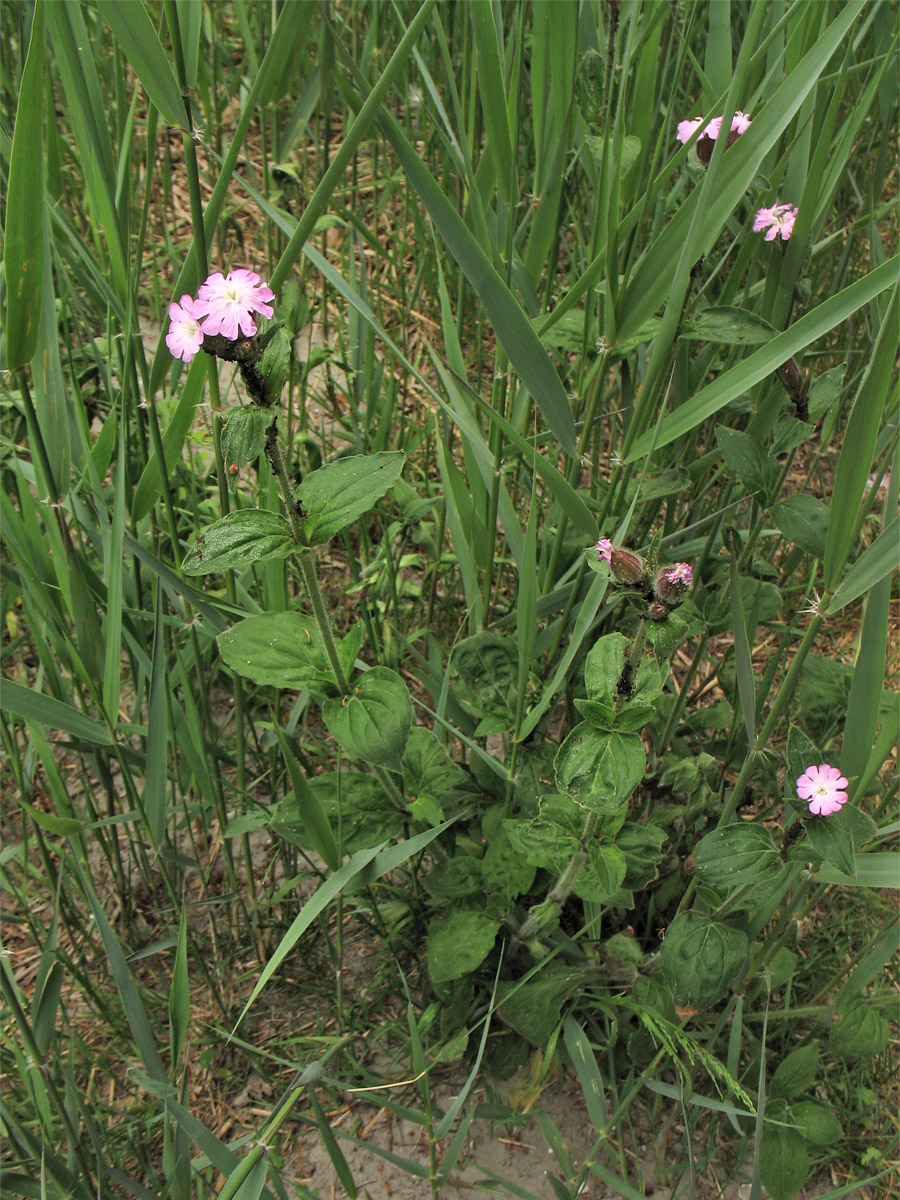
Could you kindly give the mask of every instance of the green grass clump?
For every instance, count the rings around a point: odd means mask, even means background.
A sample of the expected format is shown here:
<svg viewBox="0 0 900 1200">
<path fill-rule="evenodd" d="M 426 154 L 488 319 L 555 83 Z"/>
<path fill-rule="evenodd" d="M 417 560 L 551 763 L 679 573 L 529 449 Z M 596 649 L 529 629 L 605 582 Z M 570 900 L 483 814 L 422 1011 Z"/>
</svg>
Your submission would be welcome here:
<svg viewBox="0 0 900 1200">
<path fill-rule="evenodd" d="M 540 1108 L 535 1119 L 555 1157 L 554 1195 L 575 1198 L 596 1180 L 624 1197 L 642 1193 L 631 1155 L 636 1125 L 649 1128 L 659 1182 L 681 1196 L 726 1179 L 789 1200 L 806 1186 L 886 1196 L 896 1182 L 897 1139 L 889 1124 L 897 927 L 888 892 L 898 884 L 896 570 L 898 563 L 897 27 L 890 3 L 457 3 L 40 3 L 0 8 L 5 281 L 2 356 L 3 908 L 4 1187 L 21 1196 L 313 1195 L 289 1149 L 298 1129 L 317 1139 L 347 1195 L 359 1194 L 346 1145 L 362 1142 L 435 1197 L 454 1181 L 479 1118 L 523 1127 L 515 1095 L 534 1098 L 561 1066 L 578 1078 L 594 1141 L 585 1156 Z M 274 313 L 248 337 L 206 336 L 182 362 L 167 347 L 171 307 L 215 273 L 244 269 L 272 288 Z M 345 1088 L 420 1128 L 421 1157 L 406 1158 L 329 1119 L 331 1096 Z M 837 812 L 813 815 L 795 781 L 820 763 L 839 769 Z M 790 237 L 765 241 L 759 210 L 796 206 Z M 505 1102 L 492 1081 L 522 1068 L 518 1092 Z M 499 1194 L 537 1194 L 493 1174 Z M 447 1076 L 456 1099 L 440 1104 L 434 1084 Z"/>
</svg>

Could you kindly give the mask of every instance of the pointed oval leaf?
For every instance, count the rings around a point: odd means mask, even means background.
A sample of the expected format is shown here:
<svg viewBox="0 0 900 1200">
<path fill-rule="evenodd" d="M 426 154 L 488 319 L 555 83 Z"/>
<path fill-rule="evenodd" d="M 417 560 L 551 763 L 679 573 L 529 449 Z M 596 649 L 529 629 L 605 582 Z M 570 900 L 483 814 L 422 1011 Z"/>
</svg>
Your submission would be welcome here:
<svg viewBox="0 0 900 1200">
<path fill-rule="evenodd" d="M 470 973 L 480 965 L 493 947 L 499 923 L 480 911 L 455 912 L 430 924 L 427 940 L 428 967 L 432 982 L 436 984 L 448 982 Z"/>
<path fill-rule="evenodd" d="M 296 495 L 305 512 L 303 528 L 309 545 L 321 545 L 366 512 L 386 493 L 399 477 L 405 461 L 405 455 L 399 451 L 349 457 L 329 463 L 308 475 L 297 490 Z"/>
<path fill-rule="evenodd" d="M 182 568 L 187 575 L 203 575 L 243 566 L 262 559 L 284 558 L 294 550 L 295 546 L 288 523 L 281 514 L 259 509 L 246 509 L 229 513 L 195 537 L 193 547 L 185 557 Z"/>
<path fill-rule="evenodd" d="M 397 673 L 385 667 L 375 667 L 365 673 L 355 685 L 350 695 L 324 701 L 323 715 L 330 732 L 344 749 L 368 763 L 395 771 L 401 771 L 401 759 L 412 724 L 413 715 L 410 697 L 405 683 Z"/>
</svg>

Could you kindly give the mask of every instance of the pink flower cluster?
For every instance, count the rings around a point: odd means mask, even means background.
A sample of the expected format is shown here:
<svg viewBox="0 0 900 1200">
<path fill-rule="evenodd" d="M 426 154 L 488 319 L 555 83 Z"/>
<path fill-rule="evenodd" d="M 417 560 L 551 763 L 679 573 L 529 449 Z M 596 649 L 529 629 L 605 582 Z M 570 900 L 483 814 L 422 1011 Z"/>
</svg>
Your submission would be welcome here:
<svg viewBox="0 0 900 1200">
<path fill-rule="evenodd" d="M 237 340 L 239 330 L 246 337 L 251 337 L 258 331 L 251 314 L 255 312 L 267 318 L 272 317 L 274 310 L 268 302 L 274 300 L 274 293 L 254 272 L 240 269 L 230 272 L 225 277 L 220 271 L 210 275 L 201 286 L 196 300 L 186 294 L 181 297 L 180 303 L 172 303 L 169 307 L 170 328 L 166 336 L 166 343 L 172 355 L 188 363 L 201 348 L 204 336 L 220 335 L 232 340 Z"/>
<path fill-rule="evenodd" d="M 703 116 L 682 121 L 677 125 L 677 139 L 683 143 L 688 142 L 693 134 L 704 122 Z M 748 129 L 751 123 L 750 117 L 742 112 L 736 112 L 733 116 L 729 132 L 740 136 Z M 716 140 L 721 130 L 723 115 L 713 118 L 707 123 L 700 136 Z"/>
<path fill-rule="evenodd" d="M 847 793 L 848 779 L 842 776 L 838 768 L 825 764 L 809 766 L 796 782 L 798 797 L 807 802 L 811 813 L 824 816 L 838 812 L 849 797 Z"/>
<path fill-rule="evenodd" d="M 760 232 L 764 229 L 768 230 L 765 236 L 765 241 L 774 241 L 779 234 L 784 241 L 788 240 L 792 233 L 797 214 L 797 207 L 791 203 L 777 204 L 770 208 L 762 208 L 757 212 L 753 227 L 753 232 Z"/>
<path fill-rule="evenodd" d="M 611 562 L 611 556 L 613 547 L 610 538 L 601 538 L 596 545 L 596 549 L 598 556 L 601 561 Z"/>
</svg>

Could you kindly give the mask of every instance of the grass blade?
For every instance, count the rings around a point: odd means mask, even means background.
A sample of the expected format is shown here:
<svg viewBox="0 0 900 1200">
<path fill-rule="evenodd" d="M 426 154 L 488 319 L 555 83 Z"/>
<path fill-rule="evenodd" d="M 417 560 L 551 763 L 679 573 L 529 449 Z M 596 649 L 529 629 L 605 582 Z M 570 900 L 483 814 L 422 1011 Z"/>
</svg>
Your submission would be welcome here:
<svg viewBox="0 0 900 1200">
<path fill-rule="evenodd" d="M 859 509 L 866 487 L 867 476 L 871 468 L 878 432 L 895 369 L 898 338 L 898 314 L 900 310 L 900 285 L 896 285 L 882 323 L 869 365 L 861 383 L 847 422 L 833 488 L 831 514 L 827 535 L 823 571 L 823 584 L 826 589 L 832 588 L 840 576 L 850 552 Z M 894 259 L 894 276 L 896 280 L 896 259 Z"/>
<path fill-rule="evenodd" d="M 126 59 L 133 69 L 151 102 L 159 111 L 168 125 L 182 129 L 187 125 L 185 107 L 174 73 L 145 6 L 128 0 L 98 0 L 99 10 L 110 27 Z M 194 52 L 194 64 L 198 55 Z"/>
<path fill-rule="evenodd" d="M 776 371 L 784 362 L 839 325 L 860 308 L 869 303 L 883 291 L 895 284 L 900 256 L 896 256 L 824 302 L 758 350 L 724 373 L 659 422 L 657 428 L 638 437 L 625 462 L 633 462 L 668 444 L 696 427 L 742 393 Z"/>
<path fill-rule="evenodd" d="M 45 42 L 44 27 L 44 2 L 35 6 L 29 45 L 21 82 L 11 149 L 6 197 L 7 207 L 4 234 L 4 273 L 6 285 L 5 346 L 7 369 L 15 370 L 31 360 L 36 349 L 41 312 L 41 289 L 43 258 L 42 216 L 43 202 L 43 114 Z"/>
</svg>

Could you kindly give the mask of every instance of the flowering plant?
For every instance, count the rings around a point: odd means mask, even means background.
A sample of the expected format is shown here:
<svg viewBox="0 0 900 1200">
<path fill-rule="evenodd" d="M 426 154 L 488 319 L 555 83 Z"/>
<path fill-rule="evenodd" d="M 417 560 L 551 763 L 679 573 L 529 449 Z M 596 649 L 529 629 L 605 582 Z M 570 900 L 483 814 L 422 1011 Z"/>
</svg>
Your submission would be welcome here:
<svg viewBox="0 0 900 1200">
<path fill-rule="evenodd" d="M 204 338 L 219 335 L 231 340 L 237 340 L 239 331 L 246 337 L 253 337 L 258 330 L 251 314 L 256 313 L 271 319 L 274 311 L 269 301 L 274 300 L 274 292 L 253 272 L 239 268 L 225 276 L 220 272 L 212 273 L 200 287 L 196 301 L 188 295 L 182 295 L 180 303 L 172 303 L 169 307 L 170 328 L 166 336 L 166 343 L 173 356 L 189 362 L 203 346 Z"/>
</svg>

